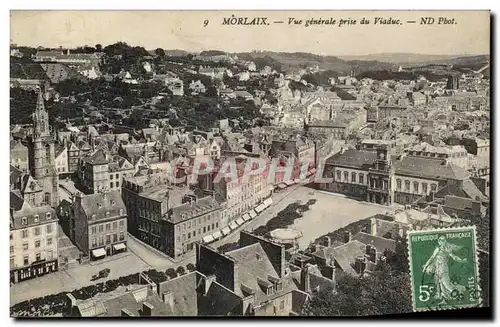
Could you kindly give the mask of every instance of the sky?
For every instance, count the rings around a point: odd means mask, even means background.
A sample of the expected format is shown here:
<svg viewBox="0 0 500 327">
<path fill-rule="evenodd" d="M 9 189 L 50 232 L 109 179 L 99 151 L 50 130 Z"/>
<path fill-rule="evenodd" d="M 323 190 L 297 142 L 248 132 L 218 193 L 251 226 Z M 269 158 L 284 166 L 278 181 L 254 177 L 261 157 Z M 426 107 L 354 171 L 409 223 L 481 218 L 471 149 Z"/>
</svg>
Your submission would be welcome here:
<svg viewBox="0 0 500 327">
<path fill-rule="evenodd" d="M 19 45 L 72 48 L 83 45 L 108 44 L 123 41 L 129 44 L 142 46 L 149 50 L 158 48 L 183 50 L 195 52 L 206 50 L 220 50 L 230 52 L 244 52 L 256 50 L 287 52 L 305 52 L 326 55 L 361 55 L 383 53 L 410 53 L 445 55 L 490 54 L 490 11 L 304 11 L 11 11 L 11 42 Z M 233 17 L 249 17 L 249 21 L 255 17 L 267 17 L 271 25 L 243 26 L 222 25 L 223 19 Z M 321 25 L 305 26 L 306 21 L 312 19 L 357 20 L 356 25 Z M 373 25 L 375 17 L 399 19 L 403 25 Z M 432 25 L 419 25 L 421 17 L 435 17 L 436 22 Z M 440 17 L 455 20 L 454 24 L 436 24 Z M 302 24 L 287 24 L 290 18 L 302 20 Z M 360 20 L 364 17 L 371 21 L 371 25 L 361 25 Z M 406 21 L 417 21 L 413 25 Z M 284 21 L 275 25 L 274 21 Z"/>
</svg>

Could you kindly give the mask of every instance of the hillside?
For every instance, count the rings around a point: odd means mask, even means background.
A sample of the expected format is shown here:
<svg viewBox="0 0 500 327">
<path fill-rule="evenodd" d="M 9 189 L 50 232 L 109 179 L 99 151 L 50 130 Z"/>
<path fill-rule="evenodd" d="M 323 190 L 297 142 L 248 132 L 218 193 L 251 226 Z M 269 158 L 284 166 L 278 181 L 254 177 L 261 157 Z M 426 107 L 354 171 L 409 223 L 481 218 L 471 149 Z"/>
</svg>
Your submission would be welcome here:
<svg viewBox="0 0 500 327">
<path fill-rule="evenodd" d="M 450 59 L 457 56 L 443 55 L 422 54 L 408 53 L 381 53 L 377 54 L 360 55 L 344 56 L 340 56 L 341 59 L 349 61 L 355 60 L 372 61 L 377 61 L 403 65 L 433 61 L 438 60 L 443 60 Z"/>
<path fill-rule="evenodd" d="M 395 68 L 394 64 L 375 61 L 366 61 L 362 60 L 346 61 L 334 56 L 323 56 L 307 53 L 298 52 L 290 53 L 263 51 L 257 52 L 237 53 L 237 55 L 240 59 L 257 61 L 256 60 L 266 58 L 277 63 L 281 64 L 283 70 L 288 71 L 293 71 L 317 65 L 321 69 L 335 71 L 344 74 L 348 74 L 353 70 L 357 73 L 372 70 L 382 70 L 387 69 L 389 70 Z"/>
<path fill-rule="evenodd" d="M 10 57 L 10 78 L 33 79 L 48 79 L 47 75 L 39 63 L 35 63 L 30 59 L 24 58 Z"/>
</svg>

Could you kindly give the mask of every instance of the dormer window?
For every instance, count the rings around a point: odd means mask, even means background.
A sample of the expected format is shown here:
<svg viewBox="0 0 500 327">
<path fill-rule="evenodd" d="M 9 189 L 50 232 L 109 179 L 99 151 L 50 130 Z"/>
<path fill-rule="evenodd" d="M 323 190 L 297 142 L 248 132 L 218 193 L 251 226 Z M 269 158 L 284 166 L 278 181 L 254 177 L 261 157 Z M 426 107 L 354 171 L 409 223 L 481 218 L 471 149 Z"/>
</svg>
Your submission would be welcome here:
<svg viewBox="0 0 500 327">
<path fill-rule="evenodd" d="M 124 214 L 124 210 L 122 209 L 120 209 L 119 212 L 120 215 L 123 215 Z"/>
<path fill-rule="evenodd" d="M 282 290 L 283 288 L 282 282 L 278 282 L 276 285 L 276 291 L 278 292 Z"/>
<path fill-rule="evenodd" d="M 108 212 L 110 211 L 106 212 L 106 217 L 109 217 L 110 216 L 110 212 Z"/>
<path fill-rule="evenodd" d="M 22 225 L 27 225 L 27 217 L 23 217 L 22 220 Z"/>
<path fill-rule="evenodd" d="M 273 294 L 274 292 L 274 290 L 272 286 L 268 287 L 266 291 L 266 295 L 268 295 L 268 296 Z"/>
<path fill-rule="evenodd" d="M 34 218 L 34 222 L 37 223 L 39 222 L 39 215 L 35 215 Z"/>
<path fill-rule="evenodd" d="M 46 214 L 46 219 L 51 219 L 51 214 L 52 213 L 48 212 Z"/>
<path fill-rule="evenodd" d="M 91 219 L 94 219 L 92 220 L 96 219 L 96 214 L 93 214 L 91 217 Z"/>
</svg>

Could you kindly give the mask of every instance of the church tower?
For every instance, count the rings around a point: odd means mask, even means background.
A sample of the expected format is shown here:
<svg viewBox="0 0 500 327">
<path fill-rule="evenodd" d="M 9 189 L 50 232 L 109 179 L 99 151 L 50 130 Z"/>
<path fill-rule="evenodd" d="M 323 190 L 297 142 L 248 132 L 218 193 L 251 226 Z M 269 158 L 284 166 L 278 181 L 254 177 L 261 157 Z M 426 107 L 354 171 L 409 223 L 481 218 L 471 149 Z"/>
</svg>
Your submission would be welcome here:
<svg viewBox="0 0 500 327">
<path fill-rule="evenodd" d="M 44 105 L 44 100 L 42 95 L 42 91 L 40 88 L 35 111 L 33 114 L 33 133 L 30 144 L 30 157 L 32 170 L 30 174 L 37 180 L 43 191 L 43 203 L 51 206 L 55 208 L 59 205 L 58 198 L 58 179 L 55 167 L 55 141 L 51 132 L 48 113 Z"/>
</svg>

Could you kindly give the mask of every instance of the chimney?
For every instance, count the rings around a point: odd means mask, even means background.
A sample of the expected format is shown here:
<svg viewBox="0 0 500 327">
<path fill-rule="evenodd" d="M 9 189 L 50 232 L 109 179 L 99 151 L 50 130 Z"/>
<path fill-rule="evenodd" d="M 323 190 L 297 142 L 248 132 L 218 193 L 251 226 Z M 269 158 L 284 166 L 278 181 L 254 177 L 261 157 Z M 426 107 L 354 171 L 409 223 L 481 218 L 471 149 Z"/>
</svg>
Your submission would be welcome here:
<svg viewBox="0 0 500 327">
<path fill-rule="evenodd" d="M 377 236 L 377 219 L 375 218 L 371 218 L 371 235 L 376 236 Z"/>
<path fill-rule="evenodd" d="M 163 303 L 168 304 L 172 309 L 173 307 L 174 301 L 173 292 L 169 290 L 169 291 L 163 293 L 162 295 L 162 299 Z"/>
<path fill-rule="evenodd" d="M 479 201 L 471 201 L 471 213 L 474 215 L 479 215 L 481 212 L 481 202 Z"/>
<path fill-rule="evenodd" d="M 370 245 L 366 245 L 366 256 L 370 262 L 376 263 L 376 257 L 377 251 L 374 247 Z"/>
<path fill-rule="evenodd" d="M 68 47 L 66 55 L 70 55 L 70 50 Z"/>
<path fill-rule="evenodd" d="M 366 258 L 363 256 L 359 256 L 361 257 L 356 257 L 355 262 L 355 267 L 354 267 L 357 274 L 361 274 L 365 271 L 366 265 Z"/>
<path fill-rule="evenodd" d="M 351 238 L 351 234 L 352 235 L 350 231 L 344 231 L 343 238 L 343 242 L 346 243 L 350 242 Z"/>
<path fill-rule="evenodd" d="M 67 293 L 67 296 L 70 302 L 71 306 L 71 312 L 73 308 L 75 305 L 76 307 L 76 302 L 77 302 L 76 298 L 70 293 Z"/>
<path fill-rule="evenodd" d="M 310 278 L 309 267 L 307 264 L 305 267 L 301 269 L 300 282 L 301 290 L 307 293 L 309 293 L 311 292 L 310 287 Z"/>
<path fill-rule="evenodd" d="M 154 308 L 154 306 L 146 302 L 143 303 L 142 312 L 142 316 L 152 316 L 152 311 Z"/>
<path fill-rule="evenodd" d="M 325 239 L 326 243 L 325 241 L 327 247 L 331 247 L 332 243 L 331 237 L 330 236 L 326 236 Z"/>
</svg>

